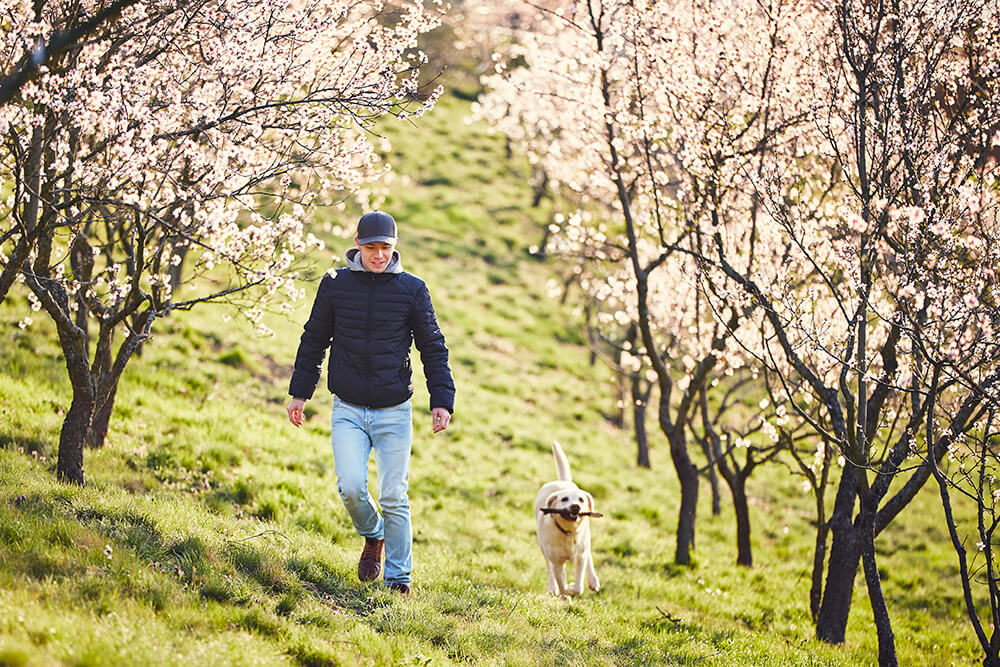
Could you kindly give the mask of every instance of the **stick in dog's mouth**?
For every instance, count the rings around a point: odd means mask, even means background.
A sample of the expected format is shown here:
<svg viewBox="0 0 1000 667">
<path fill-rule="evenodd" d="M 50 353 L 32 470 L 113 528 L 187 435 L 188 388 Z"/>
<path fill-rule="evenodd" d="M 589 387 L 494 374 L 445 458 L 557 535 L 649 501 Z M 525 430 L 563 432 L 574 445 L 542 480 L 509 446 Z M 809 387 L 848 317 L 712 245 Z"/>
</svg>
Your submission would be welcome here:
<svg viewBox="0 0 1000 667">
<path fill-rule="evenodd" d="M 544 507 L 539 510 L 546 514 L 558 514 L 563 518 L 567 520 L 576 520 L 577 517 L 587 516 L 595 518 L 602 518 L 604 514 L 596 512 L 580 512 L 575 515 L 565 510 L 561 510 L 552 508 L 544 508 Z"/>
</svg>

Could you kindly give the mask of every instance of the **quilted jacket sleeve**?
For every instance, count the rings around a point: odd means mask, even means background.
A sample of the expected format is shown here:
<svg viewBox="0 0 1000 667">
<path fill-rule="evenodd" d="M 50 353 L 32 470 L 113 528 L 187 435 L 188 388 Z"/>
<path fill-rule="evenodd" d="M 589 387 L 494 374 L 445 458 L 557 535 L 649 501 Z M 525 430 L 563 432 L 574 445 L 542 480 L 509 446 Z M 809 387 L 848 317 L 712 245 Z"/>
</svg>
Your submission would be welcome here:
<svg viewBox="0 0 1000 667">
<path fill-rule="evenodd" d="M 309 319 L 305 324 L 296 356 L 288 393 L 294 397 L 308 399 L 312 397 L 321 375 L 322 364 L 326 351 L 332 343 L 334 328 L 334 313 L 332 300 L 333 278 L 329 275 L 325 275 L 321 282 L 314 301 Z"/>
<path fill-rule="evenodd" d="M 420 354 L 430 398 L 430 408 L 440 407 L 446 409 L 450 412 L 454 412 L 455 385 L 449 365 L 449 353 L 442 333 L 436 319 L 427 285 L 421 285 L 416 297 L 411 324 L 416 346 Z"/>
</svg>

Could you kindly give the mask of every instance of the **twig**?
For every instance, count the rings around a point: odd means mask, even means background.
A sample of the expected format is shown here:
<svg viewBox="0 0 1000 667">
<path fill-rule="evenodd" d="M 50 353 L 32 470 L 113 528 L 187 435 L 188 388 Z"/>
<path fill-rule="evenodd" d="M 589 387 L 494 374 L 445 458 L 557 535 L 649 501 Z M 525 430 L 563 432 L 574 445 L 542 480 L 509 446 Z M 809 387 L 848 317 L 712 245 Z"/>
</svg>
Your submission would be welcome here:
<svg viewBox="0 0 1000 667">
<path fill-rule="evenodd" d="M 273 534 L 281 537 L 287 541 L 291 544 L 292 542 L 288 537 L 279 531 L 275 530 L 267 530 L 252 536 L 248 537 L 238 540 L 231 540 L 237 542 L 241 542 L 251 540 L 260 537 Z"/>
<path fill-rule="evenodd" d="M 665 619 L 669 621 L 673 624 L 673 628 L 675 629 L 683 623 L 682 619 L 675 617 L 671 614 L 663 610 L 657 606 L 656 609 L 662 616 Z"/>
</svg>

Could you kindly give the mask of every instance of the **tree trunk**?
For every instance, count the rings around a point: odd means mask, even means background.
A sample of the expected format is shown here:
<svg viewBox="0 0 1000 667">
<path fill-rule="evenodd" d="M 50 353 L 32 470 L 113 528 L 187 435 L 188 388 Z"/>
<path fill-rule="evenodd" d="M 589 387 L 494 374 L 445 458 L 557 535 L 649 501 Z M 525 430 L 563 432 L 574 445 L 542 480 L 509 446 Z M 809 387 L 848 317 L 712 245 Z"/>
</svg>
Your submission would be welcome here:
<svg viewBox="0 0 1000 667">
<path fill-rule="evenodd" d="M 86 447 L 96 449 L 103 446 L 108 430 L 119 378 L 113 376 L 111 346 L 113 338 L 113 331 L 107 331 L 102 326 L 98 333 L 98 337 L 92 369 L 92 377 L 94 378 L 96 391 L 94 412 L 90 428 L 86 440 Z"/>
<path fill-rule="evenodd" d="M 651 393 L 651 388 L 644 393 L 641 388 L 641 381 L 637 374 L 633 374 L 631 380 L 631 392 L 633 407 L 634 430 L 637 449 L 637 465 L 648 469 L 652 468 L 649 456 L 649 445 L 646 427 L 646 418 L 647 402 Z"/>
<path fill-rule="evenodd" d="M 64 420 L 60 434 L 57 470 L 57 476 L 60 480 L 84 485 L 83 457 L 84 444 L 90 427 L 94 406 L 95 392 L 90 371 L 86 337 L 63 331 L 61 326 L 59 335 L 73 392 L 72 402 Z"/>
<path fill-rule="evenodd" d="M 701 441 L 701 447 L 706 458 L 710 463 L 706 471 L 706 475 L 709 481 L 712 495 L 712 516 L 721 516 L 721 498 L 717 467 L 714 462 L 715 458 L 707 439 Z"/>
<path fill-rule="evenodd" d="M 824 506 L 822 494 L 818 494 L 816 501 L 817 507 L 816 514 L 817 526 L 812 571 L 810 593 L 810 608 L 811 618 L 815 624 L 818 620 L 819 612 L 822 599 L 823 587 L 822 582 L 823 570 L 826 558 L 826 540 L 829 533 L 829 527 L 826 522 Z"/>
<path fill-rule="evenodd" d="M 548 196 L 549 192 L 549 176 L 547 172 L 542 171 L 540 180 L 537 176 L 532 179 L 532 186 L 534 193 L 531 207 L 536 209 L 540 204 L 542 199 Z M 545 248 L 544 242 L 540 247 L 540 251 L 544 254 Z M 546 228 L 546 239 L 548 235 L 548 228 Z"/>
<path fill-rule="evenodd" d="M 13 251 L 8 258 L 3 270 L 0 274 L 0 305 L 4 301 L 11 287 L 17 278 L 23 265 L 27 259 L 33 246 L 33 242 L 29 236 L 22 234 L 18 239 Z"/>
<path fill-rule="evenodd" d="M 175 245 L 173 252 L 174 255 L 181 259 L 176 263 L 171 263 L 168 269 L 169 283 L 171 287 L 171 293 L 175 294 L 179 291 L 183 274 L 184 263 L 190 247 L 185 243 Z"/>
<path fill-rule="evenodd" d="M 624 429 L 626 424 L 626 415 L 627 393 L 626 386 L 627 382 L 625 372 L 615 372 L 614 379 L 614 389 L 611 408 L 607 416 L 612 425 L 620 429 Z"/>
<path fill-rule="evenodd" d="M 741 475 L 738 469 L 734 470 L 722 454 L 718 437 L 714 436 L 711 441 L 710 457 L 715 460 L 720 473 L 730 490 L 734 506 L 737 531 L 737 565 L 748 567 L 752 567 L 751 527 L 749 508 L 745 487 L 749 471 Z"/>
<path fill-rule="evenodd" d="M 737 528 L 737 565 L 748 567 L 752 567 L 751 527 L 748 504 L 745 489 L 745 480 L 741 477 L 737 477 L 735 487 L 732 491 Z"/>
<path fill-rule="evenodd" d="M 681 499 L 676 540 L 675 562 L 680 565 L 690 564 L 695 538 L 695 523 L 699 481 L 697 468 L 693 465 L 687 450 L 686 433 L 680 424 L 677 428 L 665 429 L 670 447 L 671 456 L 681 489 Z"/>
<path fill-rule="evenodd" d="M 849 468 L 845 468 L 842 475 L 830 524 L 832 540 L 825 588 L 817 617 L 817 638 L 828 643 L 839 644 L 844 642 L 853 593 L 854 582 L 860 562 L 861 555 L 858 535 L 852 519 L 857 491 L 855 475 Z"/>
<path fill-rule="evenodd" d="M 22 171 L 23 184 L 21 196 L 27 200 L 21 205 L 20 222 L 23 226 L 14 249 L 7 261 L 3 271 L 0 275 L 0 304 L 4 301 L 23 265 L 27 261 L 39 231 L 38 227 L 41 215 L 42 201 L 40 194 L 42 170 L 42 159 L 45 142 L 45 132 L 43 127 L 36 125 L 33 130 L 29 152 Z"/>
<path fill-rule="evenodd" d="M 91 425 L 86 438 L 86 447 L 94 449 L 98 449 L 104 446 L 109 428 L 110 420 L 113 411 L 118 385 L 117 379 L 113 383 L 107 396 L 99 406 L 96 406 Z"/>
<path fill-rule="evenodd" d="M 867 492 L 862 500 L 858 526 L 865 577 L 878 637 L 879 667 L 898 667 L 898 659 L 895 647 L 894 636 L 877 566 L 875 547 L 875 510 L 871 496 Z M 857 474 L 865 474 L 862 470 Z"/>
<path fill-rule="evenodd" d="M 96 386 L 94 413 L 86 444 L 92 448 L 101 448 L 105 442 L 120 380 L 128 361 L 136 354 L 147 339 L 156 316 L 151 307 L 145 312 L 132 314 L 133 326 L 119 348 L 116 356 L 112 354 L 112 345 L 114 338 L 114 329 L 103 324 L 99 331 L 93 367 L 91 375 Z"/>
</svg>

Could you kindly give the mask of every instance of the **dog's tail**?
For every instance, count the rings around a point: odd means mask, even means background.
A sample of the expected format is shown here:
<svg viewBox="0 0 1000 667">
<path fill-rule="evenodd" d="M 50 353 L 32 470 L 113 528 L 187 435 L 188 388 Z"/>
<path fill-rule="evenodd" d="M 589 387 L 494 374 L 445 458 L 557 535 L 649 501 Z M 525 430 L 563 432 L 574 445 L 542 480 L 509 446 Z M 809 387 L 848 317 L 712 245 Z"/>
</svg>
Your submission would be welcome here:
<svg viewBox="0 0 1000 667">
<path fill-rule="evenodd" d="M 558 479 L 564 481 L 572 481 L 572 479 L 569 462 L 557 441 L 553 441 L 552 445 L 554 457 L 555 459 Z"/>
</svg>

